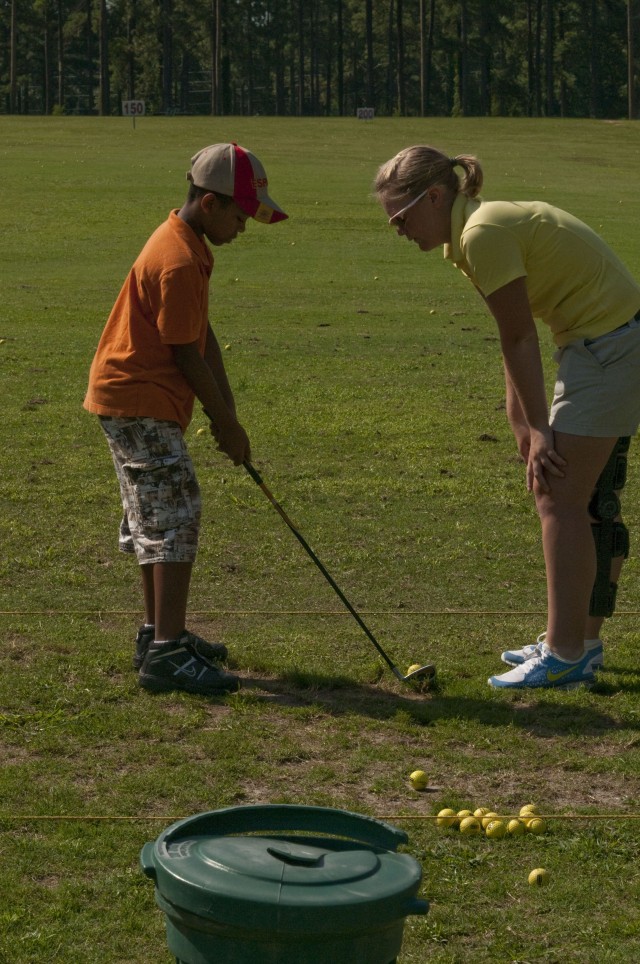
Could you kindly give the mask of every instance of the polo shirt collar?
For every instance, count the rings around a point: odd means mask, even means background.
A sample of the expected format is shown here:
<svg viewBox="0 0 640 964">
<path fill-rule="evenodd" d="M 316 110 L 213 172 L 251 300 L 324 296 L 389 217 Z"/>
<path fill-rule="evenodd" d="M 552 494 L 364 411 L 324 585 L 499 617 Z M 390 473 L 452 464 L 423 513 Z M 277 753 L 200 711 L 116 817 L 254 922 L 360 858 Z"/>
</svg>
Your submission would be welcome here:
<svg viewBox="0 0 640 964">
<path fill-rule="evenodd" d="M 464 257 L 461 248 L 461 237 L 467 221 L 480 205 L 481 201 L 477 199 L 472 199 L 461 193 L 455 197 L 451 212 L 451 242 L 444 245 L 444 258 L 450 260 L 455 264 L 463 263 Z"/>
<path fill-rule="evenodd" d="M 213 255 L 203 238 L 199 238 L 190 226 L 178 216 L 178 208 L 170 212 L 169 219 L 169 223 L 172 228 L 184 241 L 190 248 L 210 273 L 213 266 Z"/>
</svg>

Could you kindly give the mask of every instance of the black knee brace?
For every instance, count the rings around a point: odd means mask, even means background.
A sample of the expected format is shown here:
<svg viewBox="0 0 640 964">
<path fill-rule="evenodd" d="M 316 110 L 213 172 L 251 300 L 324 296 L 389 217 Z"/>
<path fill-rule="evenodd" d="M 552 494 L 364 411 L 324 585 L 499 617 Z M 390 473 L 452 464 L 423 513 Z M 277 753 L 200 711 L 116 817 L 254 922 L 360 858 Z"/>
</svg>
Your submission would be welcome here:
<svg viewBox="0 0 640 964">
<path fill-rule="evenodd" d="M 630 444 L 630 437 L 620 437 L 609 459 L 598 480 L 589 507 L 589 512 L 596 521 L 592 526 L 597 556 L 597 571 L 590 602 L 589 613 L 593 616 L 609 617 L 614 613 L 617 588 L 617 584 L 611 581 L 610 572 L 612 558 L 621 556 L 628 557 L 629 549 L 629 535 L 626 526 L 621 522 L 614 521 L 620 510 L 620 502 L 616 494 L 625 485 L 627 470 L 627 455 Z"/>
</svg>

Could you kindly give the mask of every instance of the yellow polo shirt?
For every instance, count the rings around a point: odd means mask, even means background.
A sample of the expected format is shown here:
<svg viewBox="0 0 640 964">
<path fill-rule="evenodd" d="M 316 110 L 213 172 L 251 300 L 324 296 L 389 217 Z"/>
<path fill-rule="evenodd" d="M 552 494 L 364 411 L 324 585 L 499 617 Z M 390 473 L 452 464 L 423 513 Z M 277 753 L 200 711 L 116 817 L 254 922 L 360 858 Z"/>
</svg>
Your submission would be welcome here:
<svg viewBox="0 0 640 964">
<path fill-rule="evenodd" d="M 532 314 L 550 327 L 556 344 L 561 346 L 580 338 L 594 338 L 626 323 L 640 307 L 640 286 L 620 260 L 600 237 L 582 221 L 562 210 L 543 202 L 482 201 L 461 195 L 456 196 L 452 210 L 452 239 L 443 252 L 471 281 L 485 297 L 518 278 L 525 277 Z"/>
</svg>

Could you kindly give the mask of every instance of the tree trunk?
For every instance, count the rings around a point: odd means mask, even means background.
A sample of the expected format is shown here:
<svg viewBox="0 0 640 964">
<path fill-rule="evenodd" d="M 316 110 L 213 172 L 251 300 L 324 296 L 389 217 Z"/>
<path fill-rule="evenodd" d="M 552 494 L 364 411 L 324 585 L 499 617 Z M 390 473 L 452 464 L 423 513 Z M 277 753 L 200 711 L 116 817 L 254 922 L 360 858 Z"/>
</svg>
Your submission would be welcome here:
<svg viewBox="0 0 640 964">
<path fill-rule="evenodd" d="M 344 47 L 343 24 L 343 0 L 337 0 L 337 88 L 338 110 L 339 116 L 343 116 L 345 104 L 344 99 Z"/>
<path fill-rule="evenodd" d="M 627 0 L 627 78 L 628 100 L 628 116 L 631 121 L 637 119 L 635 74 L 635 18 L 637 14 L 636 5 L 636 0 Z"/>
<path fill-rule="evenodd" d="M 94 111 L 94 70 L 93 47 L 92 10 L 92 4 L 91 0 L 86 0 L 86 50 L 87 62 L 86 66 L 87 72 L 87 111 L 90 116 Z"/>
<path fill-rule="evenodd" d="M 589 109 L 590 117 L 595 118 L 600 115 L 599 67 L 598 62 L 598 40 L 597 33 L 598 29 L 597 14 L 597 0 L 591 0 L 590 5 L 589 30 L 590 38 L 589 51 L 590 73 L 590 84 Z"/>
<path fill-rule="evenodd" d="M 173 40 L 172 17 L 172 0 L 162 0 L 162 24 L 161 28 L 162 38 L 162 104 L 164 113 L 171 112 L 173 105 Z"/>
<path fill-rule="evenodd" d="M 62 0 L 58 0 L 57 7 L 57 103 L 61 109 L 64 105 L 64 50 L 63 21 Z"/>
<path fill-rule="evenodd" d="M 211 73 L 211 92 L 210 113 L 215 116 L 219 114 L 220 104 L 220 0 L 211 0 L 211 8 L 210 31 L 209 35 L 210 41 Z"/>
<path fill-rule="evenodd" d="M 468 57 L 468 11 L 467 0 L 461 0 L 460 7 L 459 33 L 460 39 L 458 80 L 459 90 L 459 108 L 460 112 L 464 117 L 469 113 L 468 95 L 468 74 L 469 70 Z"/>
<path fill-rule="evenodd" d="M 17 0 L 12 0 L 11 5 L 10 46 L 10 74 L 9 97 L 9 112 L 12 114 L 16 113 L 17 103 Z"/>
<path fill-rule="evenodd" d="M 395 50 L 394 39 L 394 0 L 389 0 L 388 32 L 387 45 L 387 67 L 386 90 L 386 110 L 388 114 L 392 114 L 394 110 L 394 54 Z"/>
<path fill-rule="evenodd" d="M 545 110 L 546 116 L 553 116 L 556 112 L 555 106 L 554 85 L 554 65 L 555 43 L 554 14 L 554 0 L 546 0 L 545 56 L 545 87 L 546 91 L 545 100 Z"/>
<path fill-rule="evenodd" d="M 304 90 L 305 86 L 305 64 L 304 41 L 304 4 L 303 0 L 298 0 L 298 87 L 297 112 L 300 117 L 304 114 L 305 106 Z"/>
<path fill-rule="evenodd" d="M 397 96 L 398 110 L 401 116 L 406 116 L 406 92 L 405 69 L 405 50 L 403 16 L 403 0 L 396 0 L 397 5 L 396 12 L 397 34 Z"/>
<path fill-rule="evenodd" d="M 110 114 L 109 55 L 108 20 L 108 13 L 106 0 L 100 0 L 99 41 L 100 99 L 100 104 L 99 113 L 104 116 Z"/>
<path fill-rule="evenodd" d="M 366 94 L 367 106 L 375 107 L 374 78 L 373 30 L 373 23 L 372 0 L 366 0 L 365 10 L 366 10 L 365 24 L 366 38 L 366 61 L 367 65 L 366 76 Z"/>
</svg>

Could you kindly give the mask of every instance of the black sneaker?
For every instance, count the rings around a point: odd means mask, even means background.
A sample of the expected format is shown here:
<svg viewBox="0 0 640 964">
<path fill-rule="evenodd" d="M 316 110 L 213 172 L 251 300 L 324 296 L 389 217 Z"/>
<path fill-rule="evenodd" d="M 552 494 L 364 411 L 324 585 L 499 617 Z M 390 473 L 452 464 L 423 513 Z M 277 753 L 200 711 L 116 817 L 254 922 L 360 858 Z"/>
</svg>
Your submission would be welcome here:
<svg viewBox="0 0 640 964">
<path fill-rule="evenodd" d="M 157 645 L 151 644 L 148 648 L 139 675 L 139 681 L 141 686 L 152 691 L 182 690 L 187 692 L 208 695 L 217 695 L 238 691 L 240 683 L 239 678 L 224 671 L 218 666 L 199 654 L 190 640 L 191 634 L 185 631 L 179 639 Z"/>
<path fill-rule="evenodd" d="M 227 657 L 228 651 L 225 645 L 220 643 L 209 643 L 193 633 L 188 632 L 189 640 L 199 655 L 210 661 L 224 661 Z M 135 643 L 135 650 L 132 662 L 134 669 L 139 670 L 143 663 L 148 649 L 154 638 L 155 631 L 153 627 L 149 628 L 143 625 L 138 631 Z"/>
</svg>

